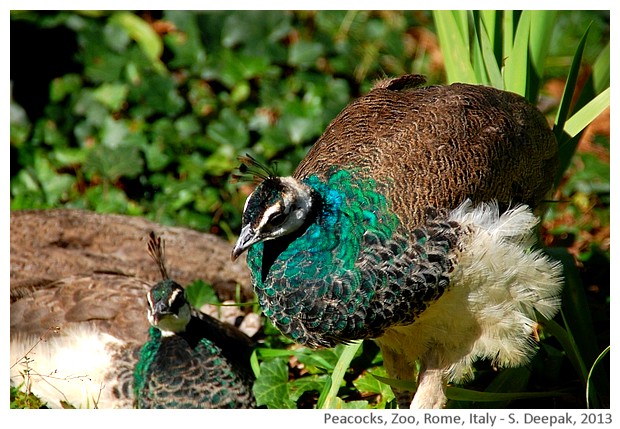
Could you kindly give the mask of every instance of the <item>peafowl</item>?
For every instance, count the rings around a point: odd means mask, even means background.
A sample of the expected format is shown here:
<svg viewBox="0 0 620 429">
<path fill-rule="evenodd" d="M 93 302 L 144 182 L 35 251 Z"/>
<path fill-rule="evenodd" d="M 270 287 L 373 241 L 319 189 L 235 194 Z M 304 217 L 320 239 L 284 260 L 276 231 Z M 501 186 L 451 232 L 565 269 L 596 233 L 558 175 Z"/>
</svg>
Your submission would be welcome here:
<svg viewBox="0 0 620 429">
<path fill-rule="evenodd" d="M 235 328 L 194 310 L 188 302 L 185 290 L 177 283 L 169 279 L 164 261 L 164 249 L 160 239 L 151 234 L 149 242 L 149 252 L 159 267 L 163 279 L 148 292 L 148 319 L 151 324 L 150 339 L 142 348 L 135 372 L 134 381 L 135 404 L 139 408 L 254 408 L 255 402 L 252 391 L 253 375 L 250 365 L 250 356 L 253 350 L 253 344 L 250 338 Z"/>
<path fill-rule="evenodd" d="M 549 319 L 559 310 L 562 281 L 560 266 L 534 247 L 537 217 L 532 213 L 550 191 L 558 161 L 556 141 L 543 115 L 523 98 L 512 93 L 477 85 L 422 86 L 424 78 L 413 74 L 378 82 L 368 94 L 352 102 L 333 120 L 290 177 L 281 177 L 249 156 L 243 159 L 242 172 L 253 174 L 260 182 L 245 202 L 241 230 L 231 255 L 234 260 L 247 250 L 252 283 L 263 311 L 283 334 L 310 347 L 328 347 L 361 339 L 375 339 L 382 352 L 385 366 L 391 378 L 417 382 L 416 394 L 405 401 L 413 408 L 440 408 L 446 405 L 446 383 L 464 381 L 473 377 L 473 361 L 488 358 L 499 368 L 525 365 L 536 351 L 537 313 Z"/>
<path fill-rule="evenodd" d="M 111 273 L 94 274 L 84 278 L 74 276 L 17 301 L 11 307 L 12 324 L 11 329 L 11 381 L 34 393 L 52 408 L 67 404 L 80 407 L 115 408 L 246 408 L 255 406 L 252 390 L 253 376 L 249 364 L 253 341 L 236 328 L 190 308 L 184 288 L 168 278 L 161 239 L 150 234 L 148 248 L 164 279 L 152 287 L 140 279 Z M 33 316 L 34 321 L 29 325 L 26 320 L 19 322 L 22 311 Z M 59 332 L 45 331 L 32 335 L 48 325 Z"/>
</svg>

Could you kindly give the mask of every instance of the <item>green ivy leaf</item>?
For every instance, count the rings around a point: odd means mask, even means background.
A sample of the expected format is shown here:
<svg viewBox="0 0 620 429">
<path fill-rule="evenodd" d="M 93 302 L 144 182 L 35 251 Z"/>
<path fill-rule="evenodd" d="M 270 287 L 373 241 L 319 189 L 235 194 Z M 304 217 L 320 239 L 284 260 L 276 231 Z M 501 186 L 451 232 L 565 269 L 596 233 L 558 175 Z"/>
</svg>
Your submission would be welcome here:
<svg viewBox="0 0 620 429">
<path fill-rule="evenodd" d="M 374 376 L 376 375 L 386 377 L 388 376 L 387 371 L 382 367 L 374 367 L 363 373 L 360 377 L 353 381 L 353 385 L 362 393 L 370 393 L 379 394 L 381 397 L 378 408 L 385 408 L 386 403 L 395 399 L 394 393 L 389 385 L 381 382 Z"/>
<path fill-rule="evenodd" d="M 112 111 L 119 111 L 125 102 L 129 90 L 127 84 L 115 83 L 104 83 L 93 92 L 94 98 Z"/>
<path fill-rule="evenodd" d="M 185 290 L 187 294 L 188 301 L 196 308 L 199 308 L 206 304 L 219 304 L 220 302 L 216 293 L 212 285 L 204 282 L 204 281 L 199 279 L 193 282 L 186 287 Z"/>
<path fill-rule="evenodd" d="M 321 391 L 330 377 L 326 374 L 316 374 L 302 377 L 292 381 L 289 383 L 290 395 L 291 400 L 296 401 L 306 392 L 312 391 L 321 392 Z"/>
<path fill-rule="evenodd" d="M 113 181 L 121 177 L 126 177 L 130 178 L 135 177 L 143 171 L 143 161 L 138 147 L 132 146 L 125 144 L 120 144 L 115 147 L 100 145 L 95 146 L 88 154 L 84 165 L 84 169 L 92 174 L 96 174 L 110 181 Z"/>
<path fill-rule="evenodd" d="M 260 375 L 256 380 L 253 386 L 253 390 L 258 406 L 266 406 L 272 409 L 292 409 L 296 408 L 296 403 L 290 398 L 290 390 L 288 382 L 288 366 L 286 358 L 277 358 L 266 361 L 263 361 L 260 365 Z"/>
</svg>

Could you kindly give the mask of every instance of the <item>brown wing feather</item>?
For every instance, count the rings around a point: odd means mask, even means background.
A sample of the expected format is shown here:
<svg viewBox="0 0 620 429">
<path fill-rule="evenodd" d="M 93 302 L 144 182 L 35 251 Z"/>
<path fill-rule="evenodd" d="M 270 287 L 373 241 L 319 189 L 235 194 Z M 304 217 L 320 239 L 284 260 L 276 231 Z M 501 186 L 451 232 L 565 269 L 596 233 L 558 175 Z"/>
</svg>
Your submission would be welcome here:
<svg viewBox="0 0 620 429">
<path fill-rule="evenodd" d="M 40 336 L 51 330 L 59 329 L 57 335 L 63 335 L 63 330 L 72 325 L 87 323 L 95 325 L 99 330 L 128 342 L 142 343 L 146 341 L 149 325 L 146 316 L 146 294 L 150 285 L 136 278 L 114 274 L 93 274 L 88 276 L 72 276 L 58 281 L 12 303 L 10 307 L 11 332 Z"/>
<path fill-rule="evenodd" d="M 313 174 L 323 175 L 333 166 L 348 168 L 362 167 L 367 169 L 367 174 L 383 185 L 397 215 L 411 228 L 421 221 L 427 207 L 454 208 L 468 197 L 475 202 L 493 199 L 506 204 L 520 202 L 535 206 L 543 199 L 552 186 L 557 162 L 557 143 L 543 115 L 523 98 L 515 94 L 488 87 L 460 84 L 415 88 L 416 81 L 401 78 L 392 83 L 388 81 L 381 82 L 369 94 L 358 99 L 345 108 L 333 121 L 296 169 L 294 176 L 301 179 Z"/>
</svg>

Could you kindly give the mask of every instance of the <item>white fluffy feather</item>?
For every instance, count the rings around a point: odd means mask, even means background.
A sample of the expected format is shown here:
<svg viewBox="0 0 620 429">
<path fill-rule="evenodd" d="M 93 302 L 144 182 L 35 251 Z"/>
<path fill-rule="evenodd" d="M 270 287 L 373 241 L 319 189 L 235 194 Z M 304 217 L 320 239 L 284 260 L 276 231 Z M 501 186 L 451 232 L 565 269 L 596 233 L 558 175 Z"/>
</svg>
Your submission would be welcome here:
<svg viewBox="0 0 620 429">
<path fill-rule="evenodd" d="M 491 359 L 499 367 L 519 366 L 528 362 L 535 352 L 534 333 L 536 326 L 536 310 L 545 318 L 552 318 L 559 310 L 562 281 L 560 264 L 551 260 L 539 250 L 533 250 L 535 228 L 538 220 L 527 206 L 518 206 L 500 215 L 496 204 L 488 203 L 475 207 L 468 201 L 450 213 L 450 219 L 459 223 L 465 232 L 454 255 L 456 266 L 450 277 L 450 288 L 411 325 L 391 328 L 378 341 L 384 353 L 384 359 L 390 373 L 406 378 L 407 370 L 412 375 L 412 367 L 417 359 L 421 359 L 429 370 L 443 370 L 446 381 L 461 382 L 472 376 L 472 363 L 479 358 Z M 408 356 L 408 362 L 403 362 L 398 356 Z M 438 399 L 430 398 L 434 404 Z"/>
<path fill-rule="evenodd" d="M 78 408 L 110 408 L 128 405 L 112 397 L 111 386 L 106 385 L 106 375 L 111 365 L 114 352 L 123 346 L 123 342 L 107 334 L 102 333 L 91 327 L 80 325 L 57 334 L 52 333 L 46 338 L 39 342 L 39 338 L 17 334 L 12 336 L 10 346 L 11 368 L 11 385 L 22 386 L 23 391 L 28 388 L 51 408 L 61 408 L 60 400 L 64 400 Z"/>
</svg>

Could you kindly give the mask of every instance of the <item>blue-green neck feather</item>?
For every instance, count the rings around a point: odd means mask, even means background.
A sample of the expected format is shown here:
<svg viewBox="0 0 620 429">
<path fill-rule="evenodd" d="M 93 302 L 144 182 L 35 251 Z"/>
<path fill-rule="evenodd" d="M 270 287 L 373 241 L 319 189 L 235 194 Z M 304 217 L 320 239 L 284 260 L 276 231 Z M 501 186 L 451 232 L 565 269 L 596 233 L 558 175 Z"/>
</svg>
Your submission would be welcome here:
<svg viewBox="0 0 620 429">
<path fill-rule="evenodd" d="M 139 408 L 242 408 L 253 407 L 255 403 L 251 390 L 252 375 L 241 366 L 227 357 L 224 351 L 208 338 L 195 335 L 192 339 L 182 335 L 164 337 L 158 328 L 150 327 L 149 340 L 143 345 L 134 374 L 134 390 L 135 406 Z M 208 335 L 209 331 L 201 334 Z"/>
<path fill-rule="evenodd" d="M 135 369 L 134 376 L 134 394 L 136 399 L 139 399 L 147 382 L 147 379 L 150 368 L 157 356 L 158 351 L 161 344 L 161 331 L 157 328 L 151 326 L 149 329 L 149 339 L 143 346 L 140 353 L 140 357 Z"/>
<path fill-rule="evenodd" d="M 318 210 L 300 234 L 254 245 L 249 249 L 248 262 L 253 275 L 254 287 L 264 312 L 284 334 L 299 342 L 315 346 L 328 346 L 344 341 L 377 336 L 398 318 L 410 323 L 423 307 L 447 286 L 447 277 L 438 274 L 448 269 L 445 265 L 429 268 L 436 271 L 437 284 L 428 285 L 424 279 L 413 282 L 406 279 L 422 269 L 428 268 L 421 259 L 425 258 L 427 237 L 423 232 L 410 244 L 400 226 L 398 218 L 390 209 L 390 204 L 372 179 L 359 179 L 352 172 L 341 170 L 333 173 L 324 181 L 313 175 L 303 181 L 316 192 L 320 201 Z M 414 299 L 404 304 L 401 298 L 408 290 L 419 297 L 419 303 Z M 436 293 L 429 293 L 430 286 Z"/>
</svg>

